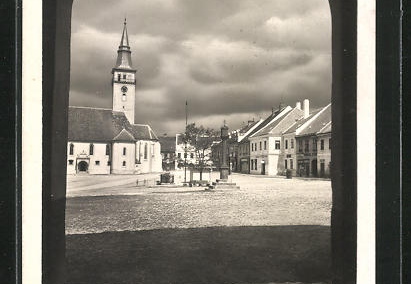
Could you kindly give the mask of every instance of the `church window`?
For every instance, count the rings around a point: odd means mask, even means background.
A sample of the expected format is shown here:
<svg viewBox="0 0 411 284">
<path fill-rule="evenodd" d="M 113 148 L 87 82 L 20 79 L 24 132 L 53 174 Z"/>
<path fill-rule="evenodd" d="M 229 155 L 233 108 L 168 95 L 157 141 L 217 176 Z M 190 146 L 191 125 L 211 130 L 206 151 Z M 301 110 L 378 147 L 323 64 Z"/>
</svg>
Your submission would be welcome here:
<svg viewBox="0 0 411 284">
<path fill-rule="evenodd" d="M 94 146 L 95 145 L 91 144 L 90 143 L 89 150 L 90 155 L 93 155 L 94 153 Z"/>
<path fill-rule="evenodd" d="M 127 166 L 126 165 L 126 161 L 123 161 L 122 164 L 123 167 Z"/>
<path fill-rule="evenodd" d="M 100 165 L 100 161 L 95 161 L 95 165 Z"/>
<path fill-rule="evenodd" d="M 122 101 L 126 101 L 127 99 L 126 94 L 123 94 L 122 97 Z"/>
<path fill-rule="evenodd" d="M 126 155 L 126 147 L 123 147 L 123 155 Z"/>
<path fill-rule="evenodd" d="M 144 147 L 144 159 L 147 159 L 148 153 L 148 147 L 147 142 Z"/>
<path fill-rule="evenodd" d="M 118 74 L 117 78 L 119 82 L 121 79 L 121 74 Z"/>
<path fill-rule="evenodd" d="M 110 155 L 110 144 L 106 144 L 106 151 L 105 155 Z"/>
<path fill-rule="evenodd" d="M 69 160 L 69 165 L 73 165 L 73 160 Z"/>
<path fill-rule="evenodd" d="M 73 155 L 74 151 L 74 144 L 70 143 L 72 144 L 70 144 L 69 155 Z"/>
</svg>

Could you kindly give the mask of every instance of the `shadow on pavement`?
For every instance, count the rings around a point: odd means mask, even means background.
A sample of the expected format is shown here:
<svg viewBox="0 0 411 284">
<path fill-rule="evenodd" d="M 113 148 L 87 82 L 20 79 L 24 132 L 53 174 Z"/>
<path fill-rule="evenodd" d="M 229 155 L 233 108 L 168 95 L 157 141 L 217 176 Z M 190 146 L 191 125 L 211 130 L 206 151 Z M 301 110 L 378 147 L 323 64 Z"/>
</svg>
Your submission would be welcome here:
<svg viewBox="0 0 411 284">
<path fill-rule="evenodd" d="M 258 283 L 281 282 L 329 282 L 331 276 L 330 237 L 330 226 L 268 226 L 266 227 L 219 227 L 184 229 L 166 229 L 139 231 L 108 232 L 96 234 L 67 235 L 67 267 L 68 283 L 206 283 Z"/>
</svg>

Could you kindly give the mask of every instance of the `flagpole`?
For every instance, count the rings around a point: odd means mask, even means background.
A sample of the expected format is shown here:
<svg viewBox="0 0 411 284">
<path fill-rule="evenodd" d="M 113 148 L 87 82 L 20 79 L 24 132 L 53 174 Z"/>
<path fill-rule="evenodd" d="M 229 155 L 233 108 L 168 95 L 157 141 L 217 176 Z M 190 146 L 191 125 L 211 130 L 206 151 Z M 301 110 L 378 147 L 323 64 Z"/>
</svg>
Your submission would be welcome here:
<svg viewBox="0 0 411 284">
<path fill-rule="evenodd" d="M 186 115 L 185 124 L 185 137 L 184 142 L 185 142 L 184 159 L 184 182 L 186 185 L 187 180 L 186 176 L 187 160 L 187 130 L 188 112 L 188 103 L 186 99 L 185 106 L 185 117 Z"/>
</svg>

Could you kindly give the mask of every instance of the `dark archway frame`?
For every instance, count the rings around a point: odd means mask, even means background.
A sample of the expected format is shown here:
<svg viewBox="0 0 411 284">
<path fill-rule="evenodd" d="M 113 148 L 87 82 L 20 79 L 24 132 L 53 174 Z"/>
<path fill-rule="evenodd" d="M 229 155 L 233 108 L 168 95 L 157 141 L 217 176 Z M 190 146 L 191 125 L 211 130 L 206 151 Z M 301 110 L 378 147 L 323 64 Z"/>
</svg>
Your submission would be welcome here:
<svg viewBox="0 0 411 284">
<path fill-rule="evenodd" d="M 332 240 L 333 284 L 348 284 L 356 282 L 356 252 L 357 186 L 356 113 L 356 98 L 357 76 L 356 72 L 357 56 L 357 0 L 329 0 L 332 19 L 332 101 L 333 107 L 332 169 Z M 43 148 L 43 283 L 63 284 L 65 277 L 65 209 L 66 187 L 66 164 L 61 162 L 65 160 L 67 148 L 67 117 L 69 98 L 70 74 L 70 49 L 72 0 L 43 0 L 43 79 Z"/>
</svg>

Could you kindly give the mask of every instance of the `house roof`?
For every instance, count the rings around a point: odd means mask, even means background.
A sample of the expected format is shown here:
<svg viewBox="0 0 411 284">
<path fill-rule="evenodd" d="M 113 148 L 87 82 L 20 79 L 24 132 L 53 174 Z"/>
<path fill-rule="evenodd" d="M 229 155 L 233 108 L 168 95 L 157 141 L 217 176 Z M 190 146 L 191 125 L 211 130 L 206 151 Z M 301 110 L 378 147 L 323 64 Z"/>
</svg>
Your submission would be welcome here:
<svg viewBox="0 0 411 284">
<path fill-rule="evenodd" d="M 259 132 L 253 135 L 256 136 L 261 136 L 269 134 L 273 135 L 274 134 L 281 135 L 285 128 L 286 129 L 290 127 L 290 125 L 291 125 L 295 123 L 296 119 L 301 119 L 299 118 L 303 117 L 304 112 L 300 109 L 296 108 L 293 108 L 293 109 L 289 111 L 284 115 L 276 120 L 272 123 L 267 124 L 265 127 L 258 131 Z"/>
<path fill-rule="evenodd" d="M 248 138 L 253 135 L 257 132 L 263 128 L 268 124 L 279 114 L 284 110 L 287 108 L 285 107 L 282 108 L 272 113 L 255 128 L 246 136 L 241 140 L 241 143 L 244 143 L 249 141 Z"/>
<path fill-rule="evenodd" d="M 162 136 L 164 137 L 159 137 L 159 141 L 161 145 L 161 151 L 164 152 L 175 152 L 176 150 L 176 137 Z"/>
<path fill-rule="evenodd" d="M 303 125 L 319 112 L 322 110 L 320 109 L 313 111 L 307 118 L 302 118 L 296 121 L 293 125 L 283 132 L 283 134 L 286 134 L 295 133 L 297 129 L 301 127 Z"/>
<path fill-rule="evenodd" d="M 331 122 L 331 104 L 328 105 L 320 110 L 316 117 L 315 117 L 310 121 L 308 123 L 301 131 L 297 136 L 301 136 L 315 134 L 324 128 L 327 124 Z"/>
<path fill-rule="evenodd" d="M 73 141 L 93 141 L 98 142 L 121 141 L 148 140 L 158 140 L 156 136 L 149 125 L 143 125 L 139 124 L 135 125 L 130 124 L 127 118 L 123 112 L 114 111 L 110 109 L 95 108 L 87 107 L 76 107 L 70 106 L 68 113 L 68 140 Z"/>
<path fill-rule="evenodd" d="M 332 129 L 332 123 L 331 121 L 325 125 L 321 130 L 316 133 L 318 134 L 326 134 L 331 133 Z"/>
</svg>

